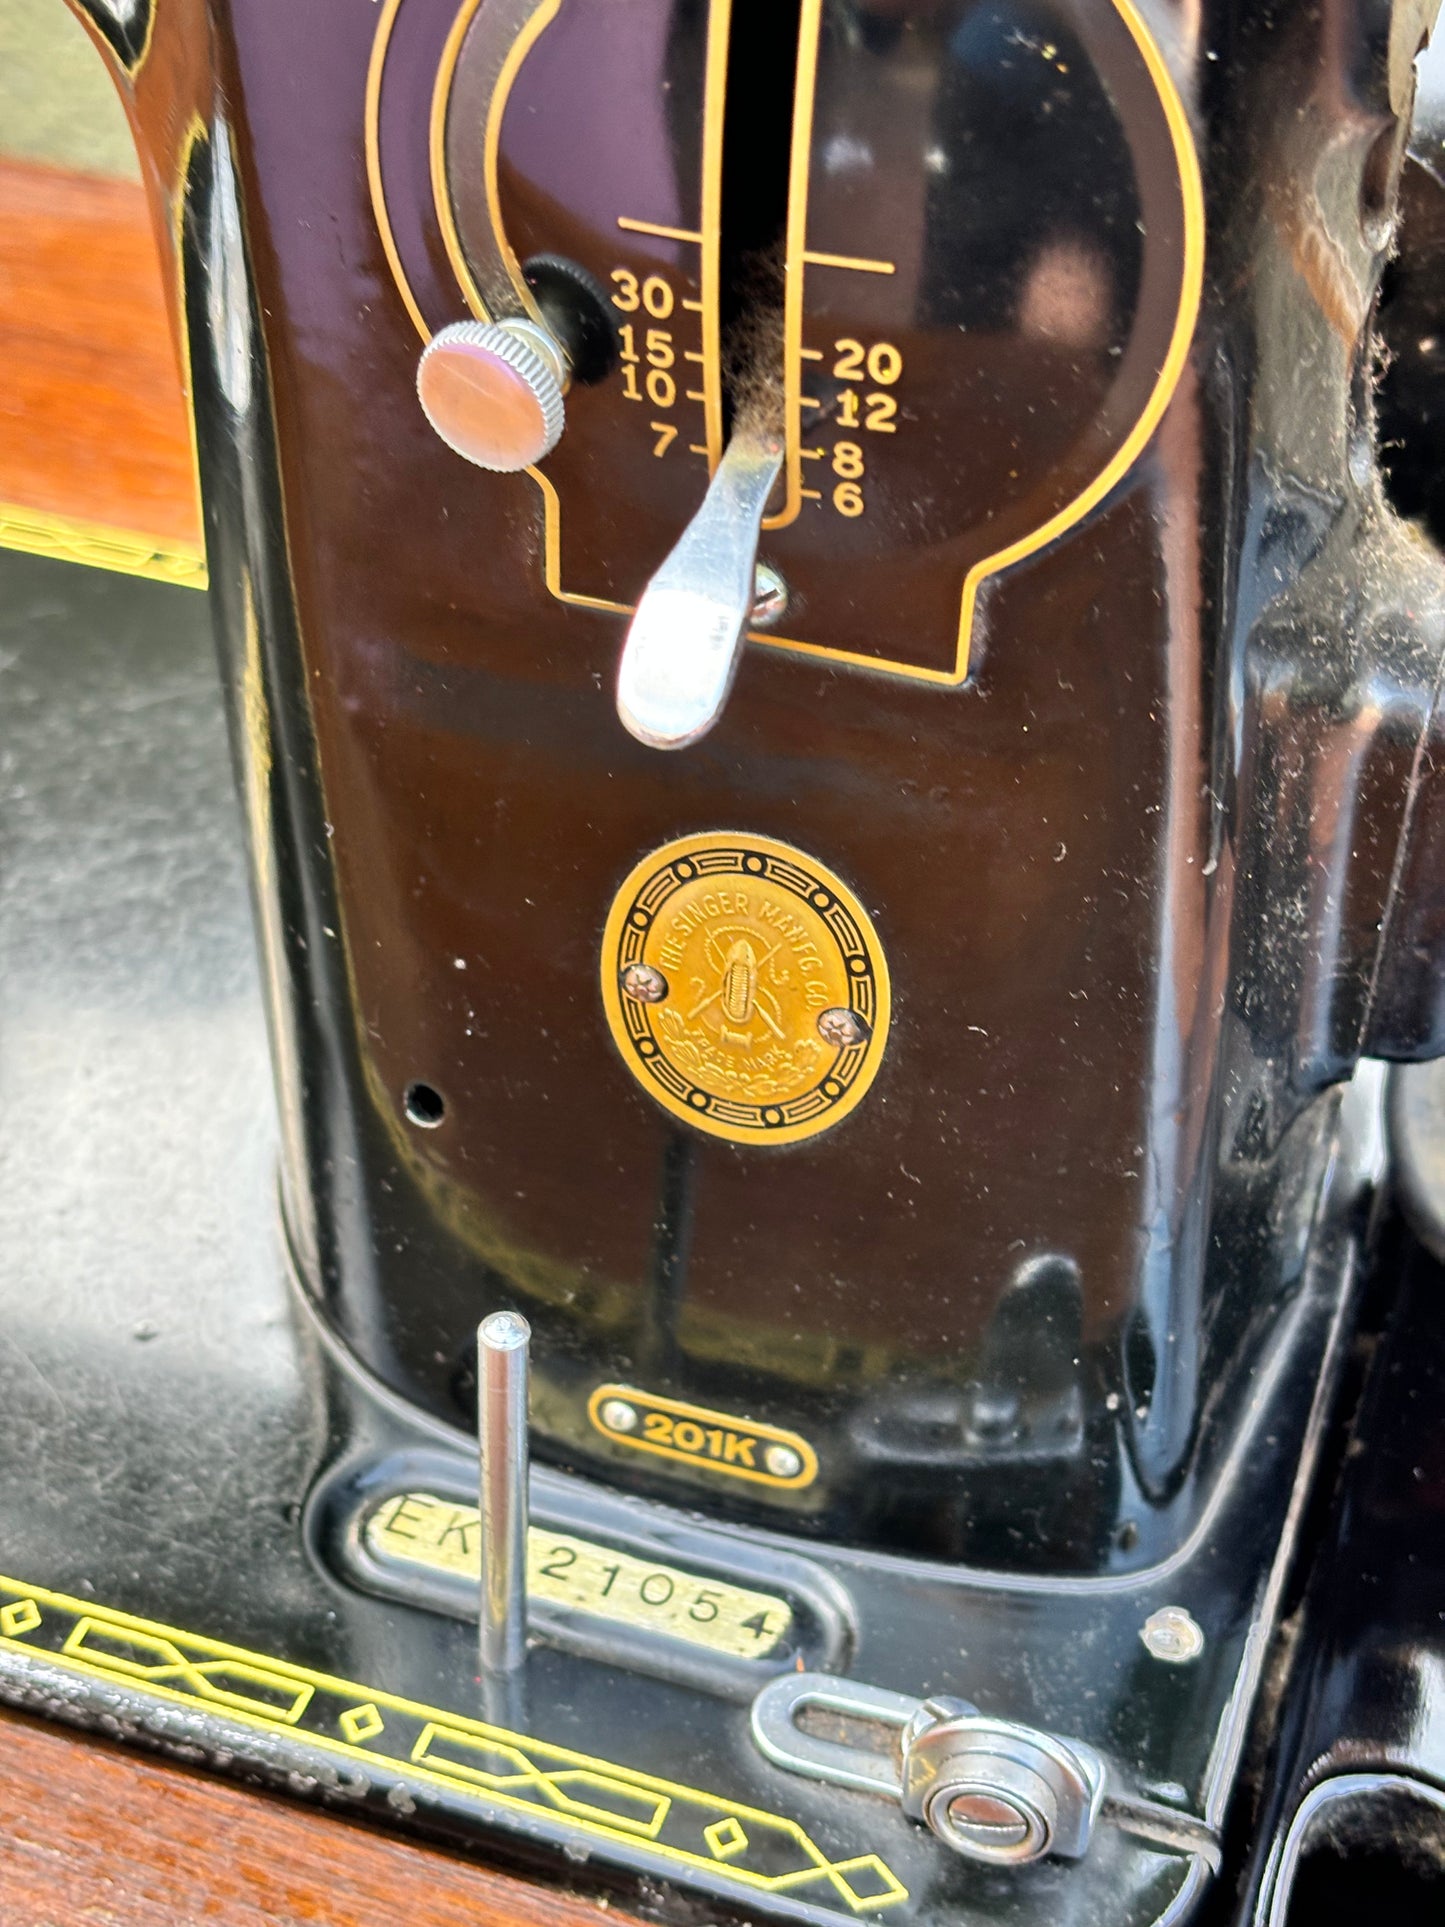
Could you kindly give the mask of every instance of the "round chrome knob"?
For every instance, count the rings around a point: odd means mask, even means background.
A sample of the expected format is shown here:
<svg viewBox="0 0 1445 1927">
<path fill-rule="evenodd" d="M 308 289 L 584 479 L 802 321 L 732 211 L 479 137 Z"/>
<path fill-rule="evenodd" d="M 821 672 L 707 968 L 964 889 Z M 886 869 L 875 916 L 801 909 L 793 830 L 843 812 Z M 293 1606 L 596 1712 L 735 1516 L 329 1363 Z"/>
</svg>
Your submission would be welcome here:
<svg viewBox="0 0 1445 1927">
<path fill-rule="evenodd" d="M 521 470 L 542 459 L 556 445 L 564 425 L 563 388 L 566 369 L 561 351 L 544 330 L 528 320 L 491 323 L 468 321 L 451 324 L 437 333 L 422 353 L 417 374 L 417 396 L 432 428 L 455 452 L 484 469 L 507 472 Z"/>
<path fill-rule="evenodd" d="M 922 1816 L 928 1826 L 947 1844 L 968 1857 L 994 1864 L 1012 1864 L 1032 1861 L 1046 1854 L 1057 1830 L 1058 1801 L 1045 1775 L 1019 1759 L 966 1752 L 961 1759 L 944 1761 L 937 1785 L 923 1797 Z"/>
</svg>

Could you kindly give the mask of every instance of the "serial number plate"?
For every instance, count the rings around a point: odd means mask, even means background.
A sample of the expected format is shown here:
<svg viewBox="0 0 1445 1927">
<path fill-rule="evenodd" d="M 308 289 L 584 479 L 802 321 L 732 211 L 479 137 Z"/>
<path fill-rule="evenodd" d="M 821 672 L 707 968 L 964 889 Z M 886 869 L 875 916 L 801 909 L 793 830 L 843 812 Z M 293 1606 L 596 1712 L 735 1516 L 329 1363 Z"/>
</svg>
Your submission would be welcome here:
<svg viewBox="0 0 1445 1927">
<path fill-rule="evenodd" d="M 794 1611 L 785 1599 L 640 1558 L 563 1533 L 532 1526 L 528 1534 L 528 1596 L 634 1627 L 644 1627 L 731 1656 L 753 1658 L 771 1655 L 792 1628 Z M 363 1532 L 370 1551 L 390 1566 L 402 1564 L 479 1580 L 479 1511 L 415 1491 L 385 1501 L 368 1519 Z"/>
</svg>

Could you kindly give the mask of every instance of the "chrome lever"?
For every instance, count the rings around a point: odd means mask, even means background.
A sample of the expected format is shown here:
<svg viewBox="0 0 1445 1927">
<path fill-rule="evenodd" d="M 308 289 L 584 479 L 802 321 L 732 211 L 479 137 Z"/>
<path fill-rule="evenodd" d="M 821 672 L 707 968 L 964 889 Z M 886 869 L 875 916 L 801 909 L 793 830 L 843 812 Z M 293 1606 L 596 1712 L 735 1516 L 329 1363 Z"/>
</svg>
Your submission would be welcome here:
<svg viewBox="0 0 1445 1927">
<path fill-rule="evenodd" d="M 889 1795 L 963 1857 L 995 1864 L 1023 1864 L 1048 1855 L 1078 1859 L 1086 1852 L 1104 1792 L 1104 1766 L 1093 1749 L 1030 1727 L 981 1715 L 972 1704 L 954 1698 L 922 1700 L 845 1679 L 807 1672 L 783 1675 L 763 1688 L 754 1701 L 750 1720 L 755 1744 L 773 1763 L 810 1777 Z M 891 1746 L 877 1752 L 805 1730 L 797 1717 L 810 1708 L 897 1733 Z"/>
<path fill-rule="evenodd" d="M 1176 1853 L 1196 1856 L 1214 1871 L 1220 1864 L 1219 1840 L 1207 1822 L 1129 1790 L 1109 1786 L 1104 1760 L 1091 1746 L 1030 1726 L 983 1714 L 967 1700 L 938 1696 L 923 1700 L 829 1674 L 785 1673 L 762 1687 L 751 1707 L 751 1735 L 760 1752 L 775 1765 L 816 1780 L 889 1797 L 964 1858 L 997 1866 L 1026 1864 L 1047 1856 L 1082 1859 L 1101 1816 L 1123 1831 Z M 878 1733 L 877 1747 L 811 1730 L 802 1720 L 811 1711 Z"/>
<path fill-rule="evenodd" d="M 756 598 L 756 559 L 761 521 L 785 455 L 781 438 L 743 423 L 735 431 L 696 515 L 648 585 L 638 605 L 625 640 L 617 681 L 617 709 L 624 726 L 640 741 L 658 749 L 680 749 L 699 739 L 715 724 L 727 700 Z"/>
</svg>

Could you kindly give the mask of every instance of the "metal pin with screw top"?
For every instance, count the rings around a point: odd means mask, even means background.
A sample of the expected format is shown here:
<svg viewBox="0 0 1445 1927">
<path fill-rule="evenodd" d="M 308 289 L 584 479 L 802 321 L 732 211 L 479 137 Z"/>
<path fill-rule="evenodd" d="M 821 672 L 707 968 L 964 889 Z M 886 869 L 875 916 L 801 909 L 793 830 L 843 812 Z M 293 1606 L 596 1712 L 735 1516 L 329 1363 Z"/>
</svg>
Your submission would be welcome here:
<svg viewBox="0 0 1445 1927">
<path fill-rule="evenodd" d="M 482 1320 L 477 1333 L 478 1428 L 480 1455 L 480 1594 L 479 1649 L 483 1684 L 517 1679 L 526 1658 L 527 1605 L 529 1326 L 525 1318 L 512 1311 L 497 1311 Z"/>
</svg>

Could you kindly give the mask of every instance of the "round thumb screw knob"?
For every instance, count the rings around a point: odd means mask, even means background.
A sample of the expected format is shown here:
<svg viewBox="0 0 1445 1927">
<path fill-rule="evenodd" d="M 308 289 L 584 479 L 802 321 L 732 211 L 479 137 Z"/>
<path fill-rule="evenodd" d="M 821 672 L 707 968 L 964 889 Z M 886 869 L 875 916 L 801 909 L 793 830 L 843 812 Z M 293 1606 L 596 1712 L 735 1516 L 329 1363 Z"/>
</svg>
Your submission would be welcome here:
<svg viewBox="0 0 1445 1927">
<path fill-rule="evenodd" d="M 556 444 L 564 427 L 562 354 L 542 330 L 530 322 L 494 323 L 463 321 L 442 328 L 422 352 L 417 373 L 417 396 L 432 428 L 455 452 L 484 469 L 506 472 L 522 470 L 544 458 Z"/>
</svg>

